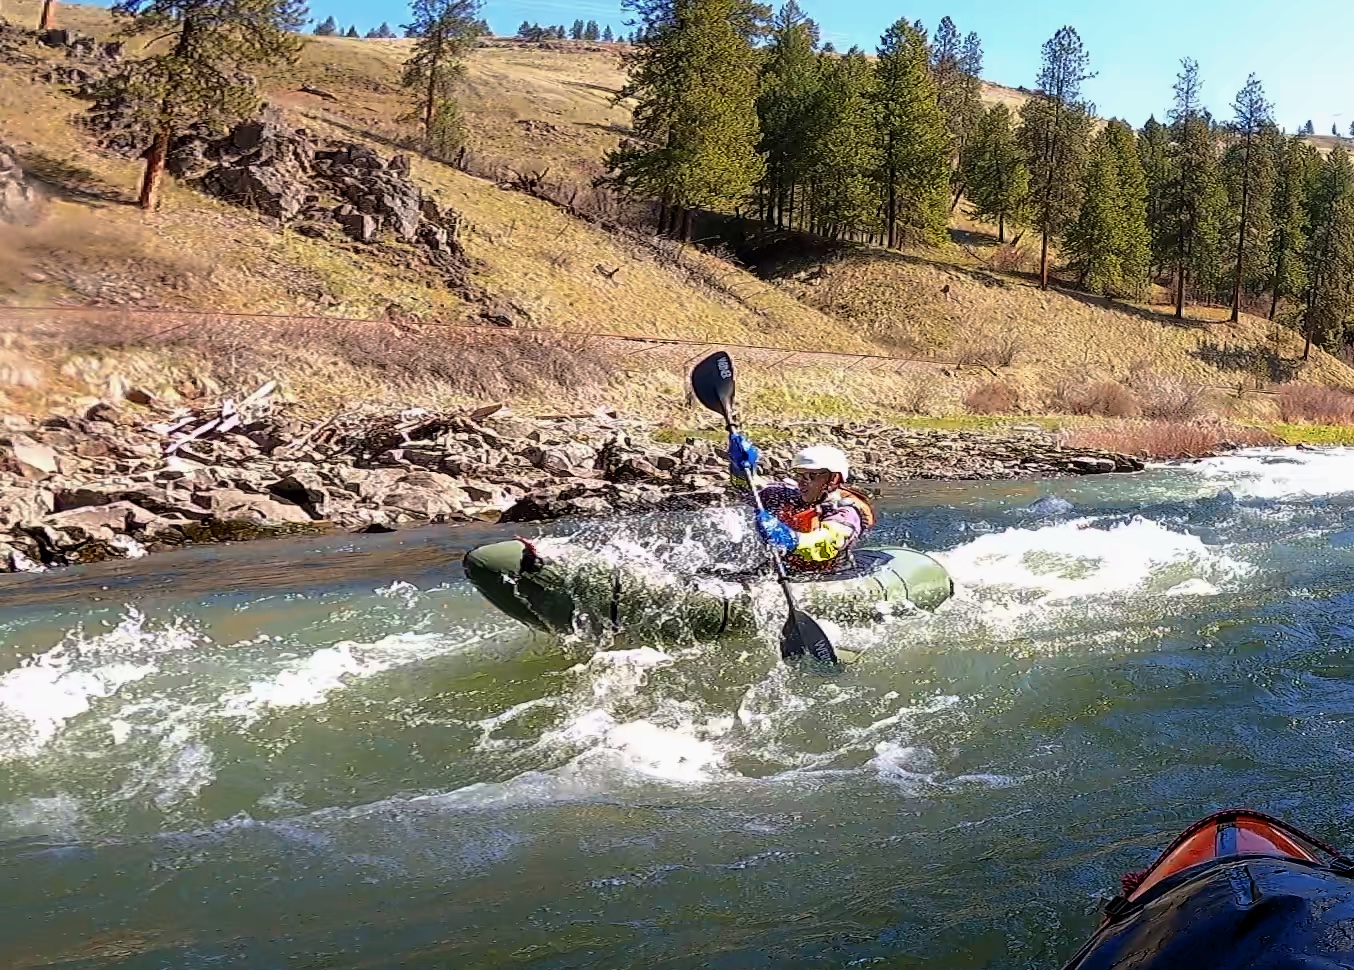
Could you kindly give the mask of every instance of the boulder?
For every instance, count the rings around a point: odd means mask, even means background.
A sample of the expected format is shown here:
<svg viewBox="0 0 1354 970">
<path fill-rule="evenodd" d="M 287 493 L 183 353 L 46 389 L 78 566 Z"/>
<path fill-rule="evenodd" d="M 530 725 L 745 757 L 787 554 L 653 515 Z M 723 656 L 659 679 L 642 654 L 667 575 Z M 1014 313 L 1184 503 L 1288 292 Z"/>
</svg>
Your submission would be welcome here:
<svg viewBox="0 0 1354 970">
<path fill-rule="evenodd" d="M 219 520 L 241 520 L 272 523 L 308 523 L 312 520 L 305 510 L 293 504 L 230 488 L 219 488 L 194 493 L 193 502 Z"/>
<path fill-rule="evenodd" d="M 36 222 L 40 215 L 41 199 L 37 189 L 28 182 L 16 155 L 4 145 L 0 143 L 0 223 L 26 225 Z"/>
<path fill-rule="evenodd" d="M 60 469 L 57 452 L 50 446 L 39 443 L 26 435 L 16 434 L 11 436 L 8 459 L 12 467 L 20 476 L 33 481 L 42 481 L 58 473 Z"/>
<path fill-rule="evenodd" d="M 304 206 L 307 192 L 305 184 L 275 168 L 250 164 L 241 168 L 225 167 L 214 169 L 202 178 L 202 185 L 210 193 L 228 201 L 255 209 L 266 214 L 286 221 L 295 217 Z"/>
<path fill-rule="evenodd" d="M 43 488 L 0 487 L 0 531 L 6 532 L 19 525 L 35 523 L 52 513 L 55 507 L 53 494 Z"/>
<path fill-rule="evenodd" d="M 340 207 L 345 210 L 341 215 L 335 216 L 346 235 L 355 241 L 366 244 L 374 243 L 379 226 L 376 216 L 355 211 L 350 206 Z"/>
<path fill-rule="evenodd" d="M 282 500 L 302 508 L 311 518 L 318 519 L 328 518 L 332 505 L 329 489 L 315 469 L 303 468 L 294 471 L 290 474 L 265 486 L 267 491 Z"/>
</svg>

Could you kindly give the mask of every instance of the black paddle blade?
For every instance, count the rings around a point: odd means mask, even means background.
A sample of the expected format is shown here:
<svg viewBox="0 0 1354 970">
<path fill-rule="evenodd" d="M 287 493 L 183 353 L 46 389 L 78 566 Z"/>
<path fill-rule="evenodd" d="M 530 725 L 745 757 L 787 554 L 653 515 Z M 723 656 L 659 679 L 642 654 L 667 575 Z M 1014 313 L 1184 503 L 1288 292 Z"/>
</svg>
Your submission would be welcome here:
<svg viewBox="0 0 1354 970">
<path fill-rule="evenodd" d="M 722 415 L 727 419 L 731 416 L 735 385 L 732 361 L 728 353 L 723 351 L 718 351 L 699 362 L 693 369 L 691 375 L 691 384 L 696 397 L 705 407 Z"/>
<path fill-rule="evenodd" d="M 782 633 L 781 646 L 781 655 L 784 660 L 790 660 L 807 655 L 823 663 L 837 665 L 838 659 L 829 639 L 816 621 L 798 609 L 791 609 Z"/>
</svg>

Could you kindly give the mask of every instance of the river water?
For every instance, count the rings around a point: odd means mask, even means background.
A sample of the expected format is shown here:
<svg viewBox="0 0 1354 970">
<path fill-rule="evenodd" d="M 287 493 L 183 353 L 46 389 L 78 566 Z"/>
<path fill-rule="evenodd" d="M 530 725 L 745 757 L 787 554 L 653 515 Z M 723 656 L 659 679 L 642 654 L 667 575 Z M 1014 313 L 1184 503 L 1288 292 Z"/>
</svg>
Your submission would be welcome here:
<svg viewBox="0 0 1354 970">
<path fill-rule="evenodd" d="M 785 669 L 768 643 L 558 642 L 490 610 L 460 575 L 464 549 L 512 532 L 491 526 L 208 548 L 5 581 L 0 598 L 0 966 L 81 968 L 886 967 L 1057 968 L 1090 932 L 1122 872 L 1143 866 L 1189 821 L 1236 803 L 1269 811 L 1344 847 L 1354 846 L 1347 775 L 1354 760 L 1354 452 L 1254 452 L 1122 477 L 1011 483 L 926 484 L 888 493 L 876 539 L 931 550 L 954 574 L 958 594 L 933 616 L 903 617 L 844 635 L 869 653 L 840 676 Z M 746 533 L 747 515 L 727 510 L 689 517 L 585 526 L 580 542 L 668 536 L 667 554 L 691 554 L 713 535 Z"/>
</svg>

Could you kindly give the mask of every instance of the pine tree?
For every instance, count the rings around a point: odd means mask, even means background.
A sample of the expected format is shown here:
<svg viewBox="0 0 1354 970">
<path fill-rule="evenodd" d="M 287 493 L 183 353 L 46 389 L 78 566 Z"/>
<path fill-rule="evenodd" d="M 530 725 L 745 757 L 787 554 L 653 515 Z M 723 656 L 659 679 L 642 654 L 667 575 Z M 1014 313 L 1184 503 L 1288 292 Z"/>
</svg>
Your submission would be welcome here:
<svg viewBox="0 0 1354 970">
<path fill-rule="evenodd" d="M 378 32 L 376 28 L 370 28 L 364 36 L 364 39 L 375 39 L 379 36 Z"/>
<path fill-rule="evenodd" d="M 602 40 L 605 42 L 610 43 L 615 41 L 615 37 L 612 28 L 609 24 L 603 30 Z"/>
<path fill-rule="evenodd" d="M 586 22 L 583 38 L 585 40 L 594 42 L 599 40 L 601 35 L 598 23 L 594 20 L 590 20 Z"/>
<path fill-rule="evenodd" d="M 980 72 L 982 55 L 981 44 L 976 34 L 970 33 L 966 42 L 962 39 L 952 20 L 945 16 L 938 27 L 931 49 L 931 68 L 937 91 L 937 99 L 952 139 L 951 211 L 957 205 L 964 189 L 962 164 L 968 142 L 982 112 Z"/>
<path fill-rule="evenodd" d="M 316 27 L 315 32 L 316 36 L 335 36 L 338 32 L 338 28 L 334 17 L 330 16 Z"/>
<path fill-rule="evenodd" d="M 1172 128 L 1172 171 L 1174 182 L 1168 220 L 1169 258 L 1176 275 L 1176 317 L 1182 320 L 1186 287 L 1191 277 L 1199 284 L 1210 283 L 1219 266 L 1219 216 L 1226 199 L 1219 180 L 1216 150 L 1212 129 L 1201 103 L 1201 82 L 1196 61 L 1185 58 L 1175 86 L 1175 101 L 1170 116 Z"/>
<path fill-rule="evenodd" d="M 771 21 L 771 40 L 762 71 L 757 106 L 762 137 L 759 149 L 766 159 L 766 174 L 763 184 L 764 208 L 767 219 L 779 227 L 793 224 L 797 193 L 809 188 L 805 183 L 813 162 L 814 140 L 813 121 L 819 84 L 818 59 L 815 50 L 818 34 L 817 26 L 803 14 L 795 0 L 788 0 Z"/>
<path fill-rule="evenodd" d="M 347 38 L 360 39 L 360 35 L 354 25 L 348 28 L 344 35 Z"/>
<path fill-rule="evenodd" d="M 1280 135 L 1274 148 L 1275 187 L 1271 203 L 1271 219 L 1274 229 L 1270 244 L 1268 264 L 1272 300 L 1268 318 L 1275 320 L 1281 299 L 1296 297 L 1305 291 L 1306 283 L 1305 261 L 1301 258 L 1306 249 L 1308 196 L 1318 162 L 1315 150 L 1298 136 L 1287 138 Z"/>
<path fill-rule="evenodd" d="M 302 0 L 117 0 L 111 10 L 125 36 L 157 35 L 170 42 L 167 48 L 126 63 L 100 86 L 95 106 L 130 108 L 133 120 L 155 132 L 142 179 L 139 203 L 143 209 L 156 209 L 171 139 L 194 125 L 221 129 L 258 111 L 260 101 L 256 79 L 243 71 L 250 67 L 294 64 L 303 43 L 296 34 L 306 20 Z"/>
<path fill-rule="evenodd" d="M 975 128 L 970 148 L 965 157 L 963 176 L 970 205 L 970 216 L 975 219 L 998 224 L 998 242 L 1005 243 L 1007 225 L 1023 225 L 1028 217 L 1029 195 L 1029 172 L 1014 133 L 1011 112 L 1005 104 L 997 103 L 981 115 Z"/>
<path fill-rule="evenodd" d="M 1331 133 L 1335 138 L 1339 139 L 1341 136 L 1338 126 L 1338 124 L 1333 122 L 1332 124 Z"/>
<path fill-rule="evenodd" d="M 1349 128 L 1349 136 L 1354 139 L 1354 121 L 1352 121 Z"/>
<path fill-rule="evenodd" d="M 415 32 L 418 38 L 404 67 L 401 82 L 413 110 L 412 117 L 421 123 L 425 139 L 433 152 L 446 159 L 464 143 L 465 133 L 459 109 L 451 106 L 455 82 L 464 74 L 464 57 L 472 49 L 479 34 L 478 16 L 481 0 L 413 0 L 411 7 L 411 22 L 405 29 Z"/>
<path fill-rule="evenodd" d="M 366 35 L 370 39 L 391 39 L 396 36 L 389 24 L 383 22 L 379 27 L 372 30 Z"/>
<path fill-rule="evenodd" d="M 635 99 L 632 125 L 638 137 L 606 155 L 606 183 L 662 201 L 659 231 L 690 238 L 694 208 L 729 209 L 741 204 L 764 173 L 764 162 L 755 149 L 760 135 L 755 103 L 760 54 L 752 45 L 768 13 L 766 7 L 743 0 L 626 0 L 627 8 L 636 12 L 644 26 L 645 41 L 624 56 L 630 77 L 615 100 Z"/>
<path fill-rule="evenodd" d="M 947 223 L 951 141 L 938 102 L 929 67 L 929 52 L 920 33 L 904 20 L 899 20 L 882 36 L 878 54 L 875 96 L 880 144 L 880 180 L 885 201 L 886 245 L 895 249 L 905 240 L 937 245 L 944 240 Z"/>
<path fill-rule="evenodd" d="M 1345 149 L 1339 145 L 1330 151 L 1320 165 L 1309 199 L 1308 219 L 1311 229 L 1306 254 L 1308 284 L 1305 295 L 1304 328 L 1307 338 L 1304 359 L 1308 356 L 1313 342 L 1331 352 L 1337 352 L 1347 343 L 1347 328 L 1354 317 L 1354 165 Z"/>
<path fill-rule="evenodd" d="M 1272 123 L 1272 105 L 1266 100 L 1261 82 L 1252 73 L 1232 104 L 1235 114 L 1232 130 L 1237 141 L 1230 168 L 1237 174 L 1230 182 L 1237 187 L 1236 214 L 1236 253 L 1230 322 L 1239 321 L 1243 279 L 1259 279 L 1265 262 L 1265 252 L 1270 234 L 1269 205 L 1273 182 L 1272 156 L 1261 143 L 1263 133 Z"/>
<path fill-rule="evenodd" d="M 518 28 L 516 36 L 524 39 L 529 37 L 532 31 L 532 24 L 525 19 Z"/>
<path fill-rule="evenodd" d="M 1311 136 L 1315 135 L 1315 130 L 1313 122 L 1309 119 L 1300 130 L 1302 135 Z"/>
<path fill-rule="evenodd" d="M 821 54 L 816 117 L 818 137 L 814 153 L 815 166 L 811 178 L 815 189 L 811 198 L 813 222 L 832 238 L 859 232 L 873 233 L 879 229 L 880 198 L 875 176 L 879 169 L 874 103 L 875 71 L 862 50 L 854 46 L 840 59 Z"/>
<path fill-rule="evenodd" d="M 1081 169 L 1085 159 L 1090 112 L 1081 100 L 1081 84 L 1094 75 L 1088 71 L 1089 57 L 1075 29 L 1065 26 L 1044 44 L 1037 93 L 1022 105 L 1021 140 L 1025 148 L 1032 179 L 1034 209 L 1042 236 L 1040 266 L 1041 288 L 1047 288 L 1049 276 L 1049 246 L 1051 237 L 1062 232 L 1078 212 Z"/>
<path fill-rule="evenodd" d="M 1152 116 L 1144 125 L 1137 139 L 1137 149 L 1146 180 L 1147 192 L 1147 223 L 1150 239 L 1153 275 L 1164 269 L 1168 264 L 1172 247 L 1171 222 L 1169 218 L 1173 188 L 1175 183 L 1172 166 L 1169 131 Z"/>
<path fill-rule="evenodd" d="M 1149 239 L 1146 223 L 1147 188 L 1132 129 L 1124 122 L 1113 120 L 1093 139 L 1083 175 L 1083 201 L 1077 220 L 1066 232 L 1066 248 L 1080 285 L 1095 293 L 1132 297 L 1139 295 L 1146 286 L 1149 260 Z"/>
<path fill-rule="evenodd" d="M 570 38 L 577 41 L 583 39 L 585 27 L 585 22 L 581 19 L 576 19 L 573 24 L 570 31 Z"/>
</svg>

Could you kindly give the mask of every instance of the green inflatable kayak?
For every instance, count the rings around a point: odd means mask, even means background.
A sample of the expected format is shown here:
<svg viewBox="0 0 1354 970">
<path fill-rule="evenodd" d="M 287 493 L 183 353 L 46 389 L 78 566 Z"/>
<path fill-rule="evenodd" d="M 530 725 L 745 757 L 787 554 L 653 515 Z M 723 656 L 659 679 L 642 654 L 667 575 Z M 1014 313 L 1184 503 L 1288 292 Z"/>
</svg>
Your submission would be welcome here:
<svg viewBox="0 0 1354 970">
<path fill-rule="evenodd" d="M 464 566 L 468 579 L 495 607 L 531 627 L 559 633 L 575 633 L 580 618 L 598 630 L 638 630 L 672 639 L 690 636 L 705 640 L 726 636 L 747 636 L 769 627 L 765 617 L 784 605 L 777 586 L 765 573 L 736 579 L 710 575 L 680 576 L 644 563 L 628 563 L 554 538 L 532 542 L 516 539 L 476 547 L 465 555 Z M 903 548 L 857 549 L 854 568 L 826 575 L 797 578 L 792 584 L 801 608 L 814 617 L 844 623 L 878 621 L 887 603 L 933 610 L 953 594 L 953 583 L 944 568 L 927 554 Z"/>
</svg>

